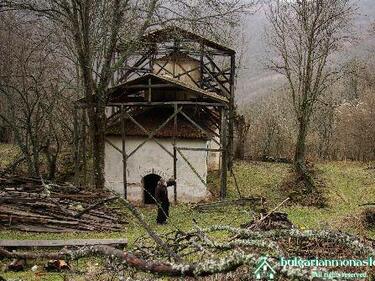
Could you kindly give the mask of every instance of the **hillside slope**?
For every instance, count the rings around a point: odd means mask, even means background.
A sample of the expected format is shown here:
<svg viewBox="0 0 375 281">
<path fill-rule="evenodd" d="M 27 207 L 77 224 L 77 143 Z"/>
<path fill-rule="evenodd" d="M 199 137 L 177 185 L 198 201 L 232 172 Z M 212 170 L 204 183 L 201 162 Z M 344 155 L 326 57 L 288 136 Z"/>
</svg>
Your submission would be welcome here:
<svg viewBox="0 0 375 281">
<path fill-rule="evenodd" d="M 360 222 L 360 213 L 363 207 L 357 205 L 369 202 L 375 202 L 375 165 L 353 162 L 328 162 L 316 164 L 317 173 L 325 185 L 323 192 L 329 205 L 325 208 L 302 207 L 297 205 L 285 206 L 280 210 L 287 212 L 292 222 L 300 229 L 331 229 L 363 235 L 375 238 L 375 231 L 369 231 L 364 229 Z M 194 229 L 195 225 L 193 219 L 202 227 L 213 225 L 229 225 L 237 227 L 252 220 L 257 213 L 252 206 L 242 206 L 234 205 L 223 208 L 218 208 L 203 212 L 198 211 L 193 209 L 191 204 L 171 205 L 171 216 L 167 225 L 156 225 L 156 211 L 154 206 L 144 207 L 139 208 L 148 223 L 159 233 L 166 233 L 177 230 L 185 231 Z M 286 198 L 280 191 L 281 184 L 288 177 L 292 167 L 288 164 L 255 162 L 237 162 L 234 169 L 242 196 L 262 196 L 267 200 L 266 207 L 271 210 Z M 44 233 L 32 233 L 4 230 L 0 231 L 0 239 L 48 239 L 97 238 L 128 238 L 130 243 L 128 248 L 131 249 L 138 238 L 146 234 L 143 229 L 128 211 L 118 204 L 113 207 L 121 208 L 124 216 L 130 223 L 122 232 L 95 232 L 56 234 Z M 27 268 L 27 270 L 19 273 L 0 271 L 0 275 L 7 279 L 26 280 L 34 280 L 36 273 Z M 75 269 L 84 271 L 97 268 L 101 261 L 97 259 L 84 259 L 75 265 Z M 231 199 L 237 198 L 238 194 L 235 187 L 233 177 L 229 177 L 228 194 Z M 210 185 L 213 191 L 217 192 L 218 181 L 217 172 L 210 175 Z M 43 280 L 61 280 L 61 273 L 45 273 Z M 81 274 L 72 272 L 62 276 L 69 276 L 69 280 L 88 280 Z M 1 260 L 0 268 L 5 266 L 10 260 Z M 44 261 L 38 261 L 38 265 L 42 266 Z"/>
</svg>

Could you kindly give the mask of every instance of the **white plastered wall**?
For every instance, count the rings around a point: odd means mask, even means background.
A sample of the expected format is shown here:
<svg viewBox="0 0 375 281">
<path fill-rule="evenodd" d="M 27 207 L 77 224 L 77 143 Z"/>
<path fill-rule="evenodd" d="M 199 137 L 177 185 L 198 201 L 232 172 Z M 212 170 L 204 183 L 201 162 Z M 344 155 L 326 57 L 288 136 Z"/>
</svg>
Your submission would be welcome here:
<svg viewBox="0 0 375 281">
<path fill-rule="evenodd" d="M 167 153 L 153 140 L 149 140 L 133 155 L 127 160 L 127 193 L 128 199 L 134 202 L 143 202 L 143 193 L 142 178 L 149 174 L 156 174 L 166 179 L 173 177 L 173 158 Z M 207 198 L 209 194 L 204 184 L 202 183 L 182 157 L 177 152 L 177 199 L 181 202 L 197 202 Z M 105 174 L 106 186 L 121 194 L 124 194 L 123 183 L 123 177 L 122 154 L 106 142 L 105 153 Z M 182 151 L 182 152 L 202 178 L 206 182 L 207 172 L 207 151 Z M 180 139 L 176 142 L 178 147 L 200 148 L 207 148 L 207 140 L 184 139 Z M 145 139 L 141 137 L 126 137 L 126 150 L 127 154 L 134 150 Z M 165 146 L 173 156 L 173 147 L 171 138 L 158 138 L 158 142 Z M 117 147 L 121 149 L 122 145 L 120 136 L 108 136 L 109 140 Z M 174 197 L 173 186 L 169 187 L 169 197 L 172 202 Z"/>
</svg>

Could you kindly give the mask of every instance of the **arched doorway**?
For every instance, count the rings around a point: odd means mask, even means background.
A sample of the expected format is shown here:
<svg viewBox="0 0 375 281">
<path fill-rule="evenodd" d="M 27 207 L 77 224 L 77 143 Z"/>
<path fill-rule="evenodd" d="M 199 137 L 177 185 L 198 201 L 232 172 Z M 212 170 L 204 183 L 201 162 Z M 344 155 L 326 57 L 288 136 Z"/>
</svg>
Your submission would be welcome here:
<svg viewBox="0 0 375 281">
<path fill-rule="evenodd" d="M 150 174 L 143 177 L 143 183 L 144 191 L 143 189 L 144 197 L 143 195 L 144 200 L 144 204 L 155 204 L 155 200 L 154 199 L 155 195 L 155 191 L 157 184 L 161 177 L 158 175 L 154 174 Z"/>
</svg>

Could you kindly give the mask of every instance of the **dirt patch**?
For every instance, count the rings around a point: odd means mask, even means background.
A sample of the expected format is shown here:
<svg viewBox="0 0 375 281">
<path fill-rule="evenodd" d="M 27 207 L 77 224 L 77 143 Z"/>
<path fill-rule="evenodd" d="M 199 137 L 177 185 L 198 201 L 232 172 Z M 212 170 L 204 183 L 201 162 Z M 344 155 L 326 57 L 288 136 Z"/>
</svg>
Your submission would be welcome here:
<svg viewBox="0 0 375 281">
<path fill-rule="evenodd" d="M 361 218 L 361 212 L 357 211 L 356 211 L 351 214 L 338 217 L 335 220 L 331 225 L 334 229 L 349 229 L 353 230 L 356 235 L 359 235 L 365 237 L 369 234 L 368 233 L 366 229 L 363 225 Z"/>
<path fill-rule="evenodd" d="M 367 207 L 361 212 L 360 216 L 360 220 L 362 224 L 363 227 L 367 230 L 375 230 L 375 206 L 370 206 L 372 207 Z"/>
<path fill-rule="evenodd" d="M 290 173 L 282 183 L 280 187 L 280 190 L 284 196 L 290 198 L 290 203 L 293 203 L 305 206 L 322 208 L 327 207 L 327 199 L 325 198 L 323 190 L 326 186 L 318 171 L 310 164 L 308 168 L 312 176 L 314 181 L 315 186 L 312 191 L 305 185 L 305 180 L 294 171 L 291 171 Z"/>
</svg>

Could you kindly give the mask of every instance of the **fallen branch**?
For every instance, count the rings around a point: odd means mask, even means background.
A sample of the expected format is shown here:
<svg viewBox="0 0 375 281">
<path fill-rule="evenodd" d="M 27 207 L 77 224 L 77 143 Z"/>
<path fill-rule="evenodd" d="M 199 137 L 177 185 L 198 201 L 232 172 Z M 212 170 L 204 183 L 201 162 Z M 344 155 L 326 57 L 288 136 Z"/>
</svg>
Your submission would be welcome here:
<svg viewBox="0 0 375 281">
<path fill-rule="evenodd" d="M 361 207 L 364 206 L 375 206 L 375 203 L 362 203 L 364 204 L 362 204 L 357 205 Z"/>
<path fill-rule="evenodd" d="M 265 216 L 258 220 L 248 228 L 252 229 L 254 228 L 258 225 L 263 221 L 266 219 L 273 213 L 277 210 L 288 201 L 291 199 L 288 197 L 279 204 L 272 210 L 265 215 Z"/>
<path fill-rule="evenodd" d="M 89 211 L 94 209 L 104 204 L 115 200 L 119 198 L 119 196 L 114 196 L 107 198 L 100 201 L 94 204 L 79 212 L 73 217 L 77 218 L 81 217 L 84 214 L 88 213 Z"/>
<path fill-rule="evenodd" d="M 125 198 L 119 197 L 119 198 L 130 211 L 143 227 L 154 241 L 171 257 L 172 257 L 177 261 L 181 261 L 181 259 L 177 254 L 173 252 L 167 244 L 157 235 L 155 231 L 153 231 L 151 227 L 147 224 L 143 217 L 143 214 L 132 204 L 127 200 Z"/>
<path fill-rule="evenodd" d="M 336 244 L 340 244 L 351 249 L 356 252 L 361 253 L 365 253 L 369 255 L 375 255 L 375 249 L 371 240 L 367 239 L 362 239 L 356 236 L 351 235 L 346 233 L 329 231 L 327 230 L 307 230 L 303 231 L 296 229 L 290 229 L 284 230 L 284 229 L 265 231 L 255 231 L 247 229 L 242 229 L 224 225 L 215 225 L 208 228 L 201 230 L 206 232 L 227 231 L 238 235 L 239 238 L 244 239 L 272 239 L 277 241 L 280 238 L 285 237 L 302 238 L 307 239 L 311 238 L 318 239 L 322 241 L 330 241 Z"/>
<path fill-rule="evenodd" d="M 142 245 L 147 251 L 136 253 L 125 252 L 106 245 L 85 246 L 77 250 L 69 250 L 65 249 L 60 252 L 10 252 L 0 247 L 0 256 L 18 259 L 54 259 L 75 260 L 83 257 L 94 256 L 106 257 L 111 264 L 111 268 L 123 270 L 125 266 L 141 271 L 164 276 L 205 276 L 213 274 L 231 272 L 243 265 L 250 267 L 248 271 L 252 271 L 258 262 L 260 256 L 271 255 L 268 260 L 280 276 L 284 276 L 288 280 L 311 280 L 311 269 L 282 267 L 278 262 L 277 258 L 271 256 L 288 256 L 300 247 L 302 255 L 315 255 L 318 248 L 334 247 L 329 250 L 352 250 L 346 254 L 350 258 L 374 256 L 375 252 L 373 241 L 339 232 L 325 231 L 301 231 L 297 229 L 262 231 L 255 231 L 247 229 L 243 229 L 222 225 L 217 225 L 204 229 L 199 228 L 193 231 L 187 232 L 169 232 L 166 237 L 174 237 L 174 242 L 170 240 L 169 247 L 176 246 L 176 253 L 190 252 L 195 256 L 209 251 L 212 257 L 189 263 L 178 262 L 174 263 L 162 260 L 167 257 L 154 242 L 151 246 Z M 206 235 L 216 231 L 237 234 L 239 238 L 233 241 L 214 241 Z M 289 253 L 285 247 L 291 243 L 293 250 Z M 313 280 L 322 280 L 317 277 Z"/>
<path fill-rule="evenodd" d="M 110 257 L 117 260 L 119 262 L 142 271 L 171 276 L 201 276 L 232 271 L 245 263 L 253 265 L 258 258 L 252 254 L 246 255 L 239 252 L 235 251 L 224 259 L 212 260 L 208 260 L 204 262 L 193 264 L 176 264 L 165 262 L 145 260 L 134 255 L 108 246 L 92 246 L 90 247 L 85 247 L 78 250 L 64 250 L 60 252 L 40 252 L 36 253 L 30 252 L 10 252 L 0 247 L 0 255 L 8 258 L 31 259 L 76 259 L 91 256 L 103 256 Z"/>
<path fill-rule="evenodd" d="M 60 252 L 40 252 L 36 253 L 28 252 L 10 252 L 0 247 L 0 255 L 7 258 L 26 259 L 58 259 L 71 260 L 91 256 L 102 256 L 110 258 L 112 262 L 121 265 L 125 265 L 144 272 L 148 272 L 159 275 L 170 276 L 189 276 L 193 277 L 204 276 L 220 273 L 225 273 L 233 271 L 242 265 L 246 265 L 253 269 L 259 259 L 260 255 L 250 253 L 246 254 L 241 250 L 235 250 L 229 254 L 221 258 L 203 260 L 199 262 L 189 264 L 187 263 L 173 263 L 141 258 L 129 252 L 125 252 L 108 246 L 94 246 L 86 247 L 76 250 L 63 250 Z M 280 266 L 275 258 L 269 258 L 273 266 L 280 274 L 294 280 L 311 280 L 309 270 L 301 268 L 288 269 Z M 243 241 L 239 240 L 224 244 L 213 246 L 217 249 L 233 249 L 233 247 L 247 247 L 252 246 L 269 248 L 273 248 L 274 245 L 262 240 L 255 240 Z M 314 278 L 314 280 L 323 280 L 318 278 Z"/>
</svg>

